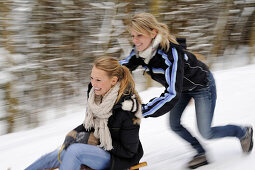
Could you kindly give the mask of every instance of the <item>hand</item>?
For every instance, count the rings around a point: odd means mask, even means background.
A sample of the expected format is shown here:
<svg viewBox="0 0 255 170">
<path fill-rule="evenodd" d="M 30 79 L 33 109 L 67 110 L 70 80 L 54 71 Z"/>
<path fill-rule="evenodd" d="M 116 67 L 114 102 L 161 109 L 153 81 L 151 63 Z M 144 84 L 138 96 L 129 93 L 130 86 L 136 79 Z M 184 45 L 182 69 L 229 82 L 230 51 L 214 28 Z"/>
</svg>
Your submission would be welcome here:
<svg viewBox="0 0 255 170">
<path fill-rule="evenodd" d="M 75 143 L 82 143 L 87 144 L 88 143 L 88 139 L 90 134 L 89 132 L 79 132 L 76 137 L 75 139 Z"/>
<path fill-rule="evenodd" d="M 76 141 L 75 140 L 74 138 L 70 136 L 66 136 L 66 137 L 63 144 L 65 150 L 72 144 Z"/>
<path fill-rule="evenodd" d="M 74 130 L 70 131 L 66 136 L 63 144 L 65 150 L 66 149 L 72 144 L 75 143 L 75 139 L 77 135 L 77 132 Z"/>
<path fill-rule="evenodd" d="M 67 135 L 65 138 L 64 143 L 63 143 L 61 148 L 58 153 L 58 160 L 60 163 L 61 164 L 62 164 L 61 157 L 61 153 L 63 150 L 64 148 L 66 150 L 71 144 L 75 142 L 75 139 L 71 136 Z"/>
<path fill-rule="evenodd" d="M 145 104 L 140 104 L 142 105 L 142 109 L 147 105 Z"/>
<path fill-rule="evenodd" d="M 75 139 L 77 135 L 77 132 L 74 130 L 70 131 L 66 136 L 63 144 L 62 145 L 62 146 L 58 153 L 58 160 L 60 163 L 60 164 L 62 163 L 61 158 L 61 153 L 64 148 L 66 150 L 69 146 L 75 142 Z"/>
</svg>

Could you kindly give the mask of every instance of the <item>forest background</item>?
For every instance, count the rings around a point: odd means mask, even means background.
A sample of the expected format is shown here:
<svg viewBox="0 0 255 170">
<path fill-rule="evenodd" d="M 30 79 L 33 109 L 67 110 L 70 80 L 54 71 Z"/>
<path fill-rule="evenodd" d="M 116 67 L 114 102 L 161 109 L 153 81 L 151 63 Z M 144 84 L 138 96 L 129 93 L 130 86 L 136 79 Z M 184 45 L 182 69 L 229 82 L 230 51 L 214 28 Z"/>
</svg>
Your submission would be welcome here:
<svg viewBox="0 0 255 170">
<path fill-rule="evenodd" d="M 102 55 L 112 56 L 120 59 L 128 55 L 132 46 L 131 38 L 126 29 L 127 20 L 135 13 L 144 12 L 149 12 L 153 14 L 162 22 L 167 24 L 171 33 L 178 37 L 187 39 L 188 50 L 198 52 L 212 70 L 241 66 L 255 63 L 255 0 L 142 0 L 138 1 L 132 0 L 114 0 L 110 1 L 88 0 L 0 0 L 0 135 L 33 128 L 43 124 L 50 119 L 55 119 L 71 113 L 62 112 L 64 108 L 74 105 L 84 105 L 85 110 L 87 85 L 90 80 L 90 71 L 94 59 Z M 143 77 L 139 70 L 133 73 L 140 92 L 150 87 L 158 85 L 147 77 Z"/>
</svg>

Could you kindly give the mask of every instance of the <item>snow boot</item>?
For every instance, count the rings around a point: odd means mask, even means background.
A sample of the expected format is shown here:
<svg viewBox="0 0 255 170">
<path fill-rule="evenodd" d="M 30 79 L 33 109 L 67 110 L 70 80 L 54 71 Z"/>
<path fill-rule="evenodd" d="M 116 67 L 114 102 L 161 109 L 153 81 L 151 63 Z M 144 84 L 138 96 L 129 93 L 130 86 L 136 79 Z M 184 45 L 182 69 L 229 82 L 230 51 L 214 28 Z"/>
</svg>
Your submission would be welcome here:
<svg viewBox="0 0 255 170">
<path fill-rule="evenodd" d="M 201 166 L 209 164 L 208 163 L 208 162 L 205 154 L 200 154 L 202 153 L 195 155 L 192 160 L 188 162 L 188 168 L 193 169 L 195 169 Z"/>
<path fill-rule="evenodd" d="M 241 146 L 244 153 L 250 153 L 252 151 L 253 147 L 253 128 L 251 127 L 246 127 L 246 131 L 245 136 L 240 139 Z"/>
</svg>

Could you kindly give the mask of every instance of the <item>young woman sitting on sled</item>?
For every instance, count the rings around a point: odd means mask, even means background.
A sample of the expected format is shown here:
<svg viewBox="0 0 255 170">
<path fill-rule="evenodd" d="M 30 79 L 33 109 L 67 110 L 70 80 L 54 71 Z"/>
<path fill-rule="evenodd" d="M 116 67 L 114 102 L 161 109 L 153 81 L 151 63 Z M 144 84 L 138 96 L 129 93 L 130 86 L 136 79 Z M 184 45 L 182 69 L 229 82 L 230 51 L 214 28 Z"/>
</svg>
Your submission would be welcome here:
<svg viewBox="0 0 255 170">
<path fill-rule="evenodd" d="M 61 150 L 56 150 L 43 156 L 30 165 L 26 170 L 45 169 L 60 168 L 60 170 L 79 170 L 82 164 L 94 169 L 110 169 L 119 170 L 128 169 L 132 166 L 138 164 L 143 154 L 143 149 L 139 139 L 139 133 L 141 114 L 141 101 L 139 96 L 135 89 L 134 81 L 129 71 L 125 66 L 121 66 L 116 59 L 109 57 L 103 57 L 96 60 L 92 69 L 91 76 L 91 82 L 88 91 L 88 99 L 85 119 L 83 123 L 67 134 Z"/>
</svg>

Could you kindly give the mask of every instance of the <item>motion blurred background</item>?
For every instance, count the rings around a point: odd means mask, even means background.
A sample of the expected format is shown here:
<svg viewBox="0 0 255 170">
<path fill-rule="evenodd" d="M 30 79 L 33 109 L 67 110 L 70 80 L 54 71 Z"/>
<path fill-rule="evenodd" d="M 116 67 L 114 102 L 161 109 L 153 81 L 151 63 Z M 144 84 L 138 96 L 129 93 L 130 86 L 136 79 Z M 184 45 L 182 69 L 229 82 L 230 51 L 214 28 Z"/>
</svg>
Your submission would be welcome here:
<svg viewBox="0 0 255 170">
<path fill-rule="evenodd" d="M 94 59 L 103 55 L 112 56 L 120 59 L 125 57 L 129 54 L 132 44 L 130 36 L 126 29 L 127 19 L 134 14 L 141 12 L 148 12 L 153 14 L 162 22 L 166 23 L 173 34 L 177 37 L 186 38 L 188 50 L 201 54 L 201 58 L 212 70 L 226 69 L 255 63 L 255 0 L 138 0 L 113 0 L 109 1 L 87 0 L 0 0 L 0 135 L 36 127 L 43 124 L 48 120 L 53 120 L 70 113 L 63 112 L 63 108 L 75 105 L 84 105 L 85 110 L 87 85 L 90 80 L 90 71 Z M 151 86 L 158 85 L 142 75 L 139 70 L 133 73 L 140 92 Z"/>
</svg>

